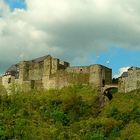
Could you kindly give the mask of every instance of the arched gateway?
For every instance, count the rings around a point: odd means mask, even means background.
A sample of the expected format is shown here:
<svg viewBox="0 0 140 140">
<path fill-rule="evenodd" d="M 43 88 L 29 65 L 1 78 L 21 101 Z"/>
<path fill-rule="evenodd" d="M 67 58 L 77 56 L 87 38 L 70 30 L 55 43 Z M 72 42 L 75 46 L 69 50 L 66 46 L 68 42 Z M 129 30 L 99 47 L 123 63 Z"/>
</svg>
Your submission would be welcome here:
<svg viewBox="0 0 140 140">
<path fill-rule="evenodd" d="M 111 91 L 113 89 L 118 89 L 118 85 L 105 85 L 102 90 L 102 94 L 108 97 L 108 98 L 110 101 L 113 97 Z"/>
</svg>

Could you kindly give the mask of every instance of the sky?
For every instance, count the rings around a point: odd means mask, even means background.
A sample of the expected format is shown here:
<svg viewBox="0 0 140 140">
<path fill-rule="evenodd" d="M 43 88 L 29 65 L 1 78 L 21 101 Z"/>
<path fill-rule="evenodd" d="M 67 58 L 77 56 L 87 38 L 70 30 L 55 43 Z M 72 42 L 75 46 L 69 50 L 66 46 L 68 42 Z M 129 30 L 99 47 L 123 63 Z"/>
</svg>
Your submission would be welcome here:
<svg viewBox="0 0 140 140">
<path fill-rule="evenodd" d="M 28 60 L 49 54 L 60 59 L 70 62 L 72 66 L 79 65 L 101 64 L 113 69 L 113 76 L 118 77 L 122 72 L 127 70 L 131 66 L 140 66 L 140 1 L 136 0 L 58 0 L 0 0 L 0 74 L 3 74 L 6 69 L 11 65 L 23 60 Z"/>
</svg>

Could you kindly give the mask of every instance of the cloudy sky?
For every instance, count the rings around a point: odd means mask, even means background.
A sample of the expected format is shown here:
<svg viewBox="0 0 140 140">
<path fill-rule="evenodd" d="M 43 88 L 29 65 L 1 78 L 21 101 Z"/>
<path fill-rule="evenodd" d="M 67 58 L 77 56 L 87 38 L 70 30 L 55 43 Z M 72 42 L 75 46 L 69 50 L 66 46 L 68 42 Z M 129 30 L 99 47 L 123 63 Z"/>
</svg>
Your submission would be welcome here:
<svg viewBox="0 0 140 140">
<path fill-rule="evenodd" d="M 49 54 L 55 57 L 71 62 L 71 65 L 87 65 L 96 63 L 101 64 L 113 68 L 113 75 L 117 75 L 121 72 L 125 70 L 130 66 L 140 66 L 140 1 L 136 0 L 0 0 L 0 72 L 1 74 L 12 64 L 22 60 L 26 60 Z"/>
</svg>

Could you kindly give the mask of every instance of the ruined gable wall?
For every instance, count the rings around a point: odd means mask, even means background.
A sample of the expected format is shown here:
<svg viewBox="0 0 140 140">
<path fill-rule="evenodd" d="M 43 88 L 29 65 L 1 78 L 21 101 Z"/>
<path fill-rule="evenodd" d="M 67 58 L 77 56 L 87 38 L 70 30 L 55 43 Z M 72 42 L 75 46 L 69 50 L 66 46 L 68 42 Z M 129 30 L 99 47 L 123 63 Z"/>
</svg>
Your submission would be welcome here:
<svg viewBox="0 0 140 140">
<path fill-rule="evenodd" d="M 129 70 L 128 73 L 128 77 L 124 77 L 123 79 L 123 77 L 119 78 L 119 92 L 123 92 L 126 93 L 140 88 L 140 70 Z"/>
<path fill-rule="evenodd" d="M 70 64 L 68 62 L 62 61 L 56 58 L 51 58 L 51 74 L 55 74 L 56 73 L 60 70 L 64 70 L 70 66 Z"/>
<path fill-rule="evenodd" d="M 132 70 L 128 71 L 128 77 L 125 82 L 125 92 L 130 92 L 130 91 L 138 89 L 140 86 L 140 70 Z"/>
</svg>

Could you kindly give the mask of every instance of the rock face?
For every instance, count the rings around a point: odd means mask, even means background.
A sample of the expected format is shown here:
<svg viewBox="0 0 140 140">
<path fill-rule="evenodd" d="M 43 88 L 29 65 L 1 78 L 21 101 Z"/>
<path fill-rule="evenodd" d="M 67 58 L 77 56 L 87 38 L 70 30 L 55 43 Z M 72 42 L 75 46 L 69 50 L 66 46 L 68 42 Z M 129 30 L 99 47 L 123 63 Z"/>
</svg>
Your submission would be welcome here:
<svg viewBox="0 0 140 140">
<path fill-rule="evenodd" d="M 22 88 L 26 90 L 34 89 L 41 89 L 39 88 L 46 89 L 59 89 L 68 86 L 79 84 L 87 85 L 90 84 L 96 87 L 101 87 L 105 85 L 106 84 L 111 84 L 112 82 L 112 69 L 108 68 L 104 66 L 95 64 L 95 65 L 75 67 L 70 67 L 70 65 L 68 62 L 62 61 L 49 55 L 42 57 L 33 60 L 20 62 L 17 64 L 13 65 L 6 71 L 4 76 L 2 76 L 2 84 L 7 88 L 9 88 L 12 84 L 16 84 L 21 86 Z"/>
<path fill-rule="evenodd" d="M 118 87 L 119 91 L 119 92 L 123 92 L 125 93 L 138 89 L 140 89 L 140 68 L 136 67 L 131 67 L 131 69 L 130 67 L 126 73 L 125 71 L 119 79 L 119 89 Z"/>
</svg>

